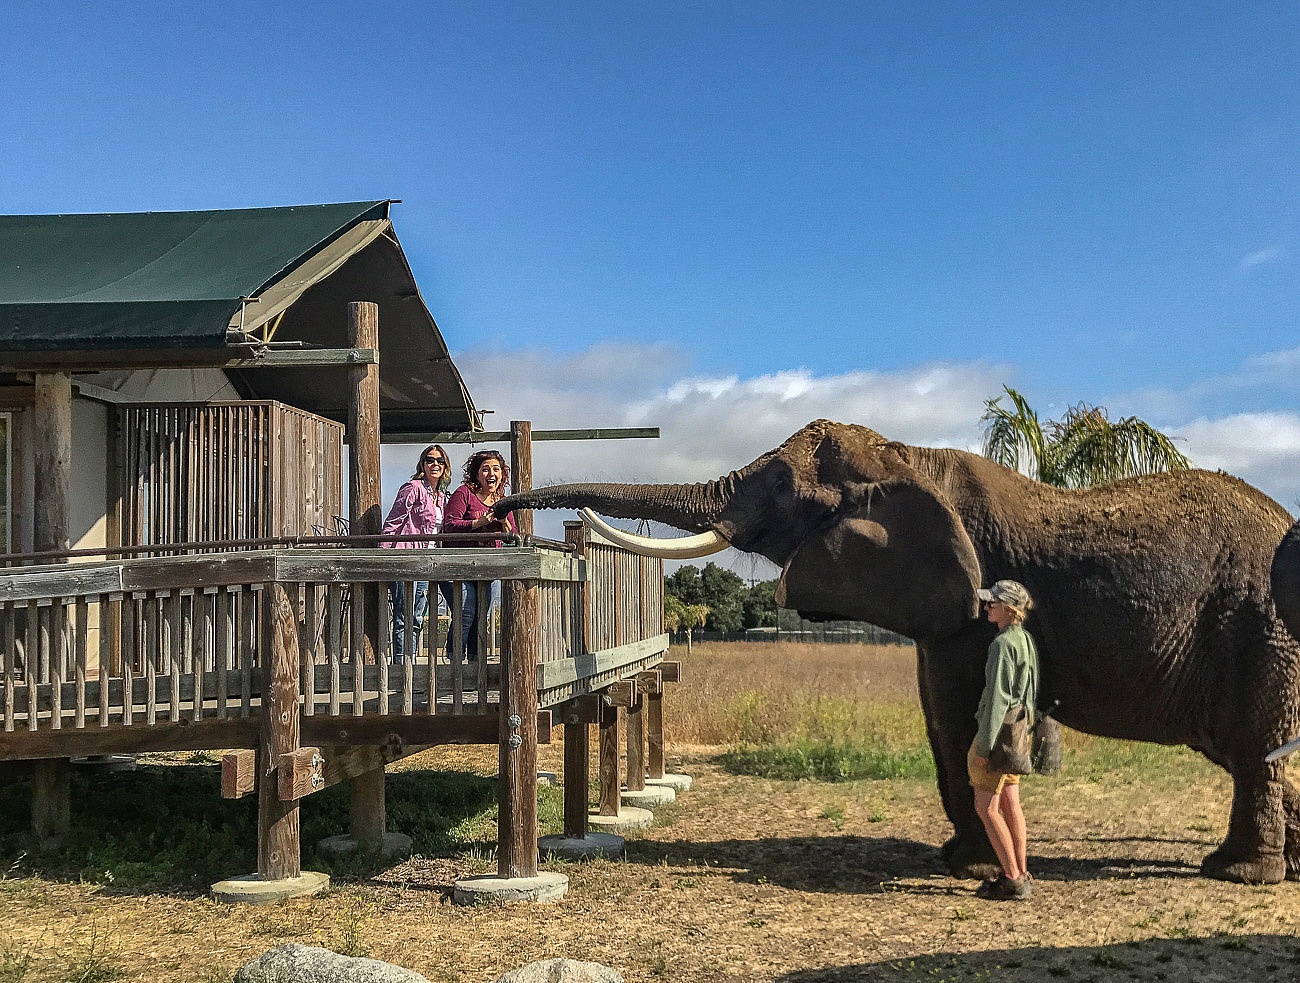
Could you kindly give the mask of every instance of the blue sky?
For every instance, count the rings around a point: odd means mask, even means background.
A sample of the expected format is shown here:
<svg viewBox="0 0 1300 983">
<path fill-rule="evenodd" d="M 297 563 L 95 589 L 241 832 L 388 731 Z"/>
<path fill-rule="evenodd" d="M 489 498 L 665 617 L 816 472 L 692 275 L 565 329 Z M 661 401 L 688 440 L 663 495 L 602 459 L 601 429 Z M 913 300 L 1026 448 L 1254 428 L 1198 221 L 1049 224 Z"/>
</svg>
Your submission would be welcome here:
<svg viewBox="0 0 1300 983">
<path fill-rule="evenodd" d="M 394 221 L 425 295 L 480 405 L 545 426 L 662 425 L 664 441 L 557 449 L 538 462 L 539 477 L 708 477 L 749 460 L 816 415 L 869 424 L 893 439 L 973 446 L 983 399 L 1010 382 L 1048 416 L 1081 399 L 1145 417 L 1175 435 L 1197 463 L 1243 474 L 1294 510 L 1300 500 L 1300 408 L 1297 404 L 1300 181 L 1300 7 L 1289 3 L 862 3 L 451 4 L 49 3 L 1 5 L 0 212 L 190 209 L 401 197 Z M 386 484 L 406 469 L 393 451 Z"/>
</svg>

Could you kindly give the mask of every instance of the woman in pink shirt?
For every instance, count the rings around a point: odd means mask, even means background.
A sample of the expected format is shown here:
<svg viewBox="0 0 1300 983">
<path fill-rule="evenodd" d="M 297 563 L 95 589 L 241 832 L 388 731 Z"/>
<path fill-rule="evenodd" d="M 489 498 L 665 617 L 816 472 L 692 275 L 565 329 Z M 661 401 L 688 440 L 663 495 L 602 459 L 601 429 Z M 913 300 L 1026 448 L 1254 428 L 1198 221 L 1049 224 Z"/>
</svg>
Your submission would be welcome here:
<svg viewBox="0 0 1300 983">
<path fill-rule="evenodd" d="M 415 473 L 398 490 L 392 507 L 382 527 L 384 535 L 431 535 L 441 532 L 450 481 L 449 460 L 442 446 L 434 444 L 421 451 Z M 405 616 L 405 583 L 399 580 L 391 585 L 393 652 L 394 662 L 401 663 L 404 657 Z M 418 580 L 414 585 L 412 610 L 413 648 L 417 653 L 428 605 L 428 582 Z M 383 542 L 379 544 L 385 548 L 427 548 L 431 543 L 416 541 Z M 438 587 L 450 607 L 451 584 L 439 582 Z"/>
<path fill-rule="evenodd" d="M 484 532 L 486 537 L 481 541 L 453 545 L 500 547 L 503 541 L 495 536 L 517 532 L 512 512 L 498 521 L 492 513 L 491 506 L 505 495 L 506 484 L 509 478 L 509 469 L 501 454 L 494 450 L 480 450 L 472 454 L 464 468 L 464 483 L 451 496 L 446 508 L 443 528 L 445 532 Z M 489 587 L 487 611 L 479 612 L 476 584 L 466 582 L 462 612 L 464 651 L 468 660 L 475 661 L 478 655 L 478 624 L 480 614 L 485 615 L 490 611 L 497 584 L 493 581 Z"/>
</svg>

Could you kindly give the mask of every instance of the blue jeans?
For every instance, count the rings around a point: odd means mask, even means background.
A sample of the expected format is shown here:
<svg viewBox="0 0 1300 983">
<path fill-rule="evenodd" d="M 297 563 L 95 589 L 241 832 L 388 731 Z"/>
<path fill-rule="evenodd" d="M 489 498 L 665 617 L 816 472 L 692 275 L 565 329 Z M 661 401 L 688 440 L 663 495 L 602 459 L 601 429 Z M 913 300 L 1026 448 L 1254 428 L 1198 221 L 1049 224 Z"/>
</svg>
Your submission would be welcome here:
<svg viewBox="0 0 1300 983">
<path fill-rule="evenodd" d="M 477 582 L 465 582 L 463 586 L 462 629 L 463 651 L 467 660 L 474 661 L 478 656 L 478 630 L 479 620 Z M 499 582 L 493 581 L 488 583 L 488 599 L 487 610 L 481 613 L 487 617 L 498 600 Z M 447 650 L 449 657 L 451 652 L 451 640 L 449 636 Z"/>
<path fill-rule="evenodd" d="M 395 663 L 402 663 L 404 656 L 405 626 L 405 581 L 391 583 L 393 659 Z M 414 651 L 418 652 L 420 639 L 428 608 L 428 582 L 418 581 L 414 583 L 412 610 L 412 638 Z M 451 602 L 451 584 L 440 581 L 437 586 L 445 600 L 449 610 Z"/>
</svg>

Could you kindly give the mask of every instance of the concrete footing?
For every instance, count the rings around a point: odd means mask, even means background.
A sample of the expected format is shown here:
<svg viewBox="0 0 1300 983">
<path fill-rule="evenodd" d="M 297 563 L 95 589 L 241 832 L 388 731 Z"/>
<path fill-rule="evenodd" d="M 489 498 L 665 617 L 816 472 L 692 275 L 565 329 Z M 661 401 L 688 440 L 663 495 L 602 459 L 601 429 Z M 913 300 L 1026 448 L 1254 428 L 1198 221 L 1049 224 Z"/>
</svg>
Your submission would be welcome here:
<svg viewBox="0 0 1300 983">
<path fill-rule="evenodd" d="M 109 755 L 94 755 L 70 758 L 71 764 L 75 767 L 112 773 L 133 771 L 137 770 L 137 760 L 135 755 L 125 754 L 111 754 Z"/>
<path fill-rule="evenodd" d="M 317 854 L 323 857 L 345 857 L 358 853 L 361 845 L 359 841 L 349 834 L 342 834 L 321 839 L 316 846 Z M 386 832 L 377 850 L 361 851 L 387 858 L 408 856 L 412 848 L 412 841 L 409 836 L 395 832 Z"/>
<path fill-rule="evenodd" d="M 681 774 L 666 774 L 661 778 L 647 778 L 645 782 L 646 786 L 669 787 L 678 792 L 689 790 L 692 785 L 692 776 Z"/>
<path fill-rule="evenodd" d="M 255 874 L 225 880 L 212 885 L 212 896 L 219 901 L 229 903 L 263 904 L 316 894 L 330 886 L 329 875 L 318 872 L 304 871 L 298 877 L 275 880 L 262 880 Z"/>
<path fill-rule="evenodd" d="M 647 785 L 644 790 L 621 790 L 621 803 L 626 806 L 650 809 L 672 803 L 676 798 L 676 793 L 671 786 L 651 786 Z"/>
<path fill-rule="evenodd" d="M 621 808 L 618 816 L 607 816 L 596 813 L 588 813 L 588 825 L 593 829 L 601 832 L 618 833 L 648 828 L 653 824 L 654 816 L 652 812 L 646 809 L 631 807 Z"/>
<path fill-rule="evenodd" d="M 586 859 L 608 858 L 621 856 L 625 849 L 625 841 L 623 837 L 607 833 L 589 832 L 584 838 L 566 837 L 562 835 L 550 835 L 539 838 L 539 851 L 542 856 L 551 855 L 565 859 L 578 861 Z"/>
<path fill-rule="evenodd" d="M 455 883 L 453 890 L 453 902 L 458 905 L 469 905 L 493 901 L 523 901 L 546 902 L 558 900 L 567 893 L 569 879 L 565 875 L 552 872 L 541 872 L 533 877 L 505 878 L 487 875 L 461 879 Z"/>
</svg>

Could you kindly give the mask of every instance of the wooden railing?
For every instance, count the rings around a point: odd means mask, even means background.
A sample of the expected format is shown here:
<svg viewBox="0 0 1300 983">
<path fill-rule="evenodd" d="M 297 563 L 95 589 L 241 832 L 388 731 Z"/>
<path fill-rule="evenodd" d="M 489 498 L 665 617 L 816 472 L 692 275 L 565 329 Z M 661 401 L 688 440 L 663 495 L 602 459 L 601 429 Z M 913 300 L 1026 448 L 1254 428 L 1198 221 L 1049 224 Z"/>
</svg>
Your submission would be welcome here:
<svg viewBox="0 0 1300 983">
<path fill-rule="evenodd" d="M 37 760 L 32 796 L 33 829 L 67 827 L 69 784 L 62 758 L 154 750 L 231 749 L 222 762 L 223 795 L 258 794 L 258 879 L 295 882 L 301 877 L 298 801 L 336 781 L 352 779 L 353 835 L 370 844 L 384 835 L 383 766 L 428 744 L 493 742 L 499 746 L 498 871 L 503 878 L 537 873 L 536 746 L 550 731 L 549 707 L 563 704 L 569 741 L 582 755 L 566 782 L 566 826 L 585 832 L 586 721 L 600 721 L 604 761 L 621 706 L 639 708 L 637 682 L 657 688 L 668 643 L 657 606 L 663 577 L 660 562 L 634 557 L 571 528 L 569 552 L 537 546 L 473 549 L 284 548 L 15 568 L 0 576 L 0 760 Z M 402 661 L 394 660 L 387 604 L 366 605 L 371 584 L 416 581 L 476 584 L 482 601 L 488 582 L 501 581 L 501 645 L 494 651 L 482 618 L 478 661 L 469 664 L 461 645 L 461 604 L 453 603 L 450 652 L 434 644 Z M 602 808 L 617 808 L 617 753 L 601 774 Z M 639 782 L 643 764 L 629 749 L 629 764 Z"/>
<path fill-rule="evenodd" d="M 541 597 L 537 679 L 539 707 L 552 706 L 654 664 L 668 648 L 661 621 L 661 564 L 574 534 L 577 556 L 540 548 L 393 550 L 363 549 L 281 549 L 20 568 L 0 577 L 0 732 L 29 739 L 0 741 L 0 759 L 95 752 L 96 731 L 146 727 L 186 730 L 184 748 L 204 740 L 192 725 L 252 719 L 260 698 L 271 630 L 263 593 L 270 582 L 283 586 L 298 622 L 299 698 L 303 718 L 486 713 L 495 708 L 500 687 L 500 655 L 481 620 L 483 658 L 471 664 L 462 652 L 459 603 L 454 606 L 448 651 L 437 645 L 434 616 L 428 618 L 423 649 L 404 661 L 393 660 L 388 605 L 381 605 L 377 624 L 369 624 L 355 598 L 365 583 L 420 580 L 443 581 L 476 583 L 484 593 L 487 581 L 537 580 Z M 211 736 L 209 746 L 251 746 L 234 726 Z M 126 750 L 135 742 L 121 734 L 112 750 Z"/>
</svg>

